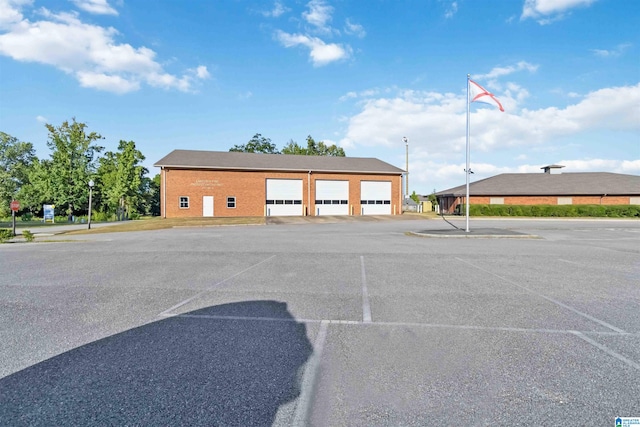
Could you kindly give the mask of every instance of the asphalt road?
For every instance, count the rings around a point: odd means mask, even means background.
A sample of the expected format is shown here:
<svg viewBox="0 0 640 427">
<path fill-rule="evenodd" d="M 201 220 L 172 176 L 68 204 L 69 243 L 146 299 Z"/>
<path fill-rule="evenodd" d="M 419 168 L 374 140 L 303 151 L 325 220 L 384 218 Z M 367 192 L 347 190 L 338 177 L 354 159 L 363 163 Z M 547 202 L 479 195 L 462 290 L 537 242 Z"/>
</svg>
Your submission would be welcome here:
<svg viewBox="0 0 640 427">
<path fill-rule="evenodd" d="M 471 238 L 449 238 L 465 221 L 422 220 L 192 228 L 60 237 L 61 242 L 0 244 L 0 425 L 97 425 L 310 426 L 560 425 L 613 426 L 615 417 L 640 415 L 640 220 L 471 220 L 471 230 L 504 230 Z"/>
</svg>

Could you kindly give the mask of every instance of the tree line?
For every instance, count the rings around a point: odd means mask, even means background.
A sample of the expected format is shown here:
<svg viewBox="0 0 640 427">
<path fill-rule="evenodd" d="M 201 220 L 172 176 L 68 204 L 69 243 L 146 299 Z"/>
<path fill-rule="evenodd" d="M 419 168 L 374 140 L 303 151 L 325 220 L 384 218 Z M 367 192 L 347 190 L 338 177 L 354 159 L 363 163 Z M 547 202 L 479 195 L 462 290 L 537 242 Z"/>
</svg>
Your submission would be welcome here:
<svg viewBox="0 0 640 427">
<path fill-rule="evenodd" d="M 117 152 L 108 151 L 101 155 L 105 148 L 98 143 L 104 138 L 98 133 L 88 131 L 86 124 L 74 120 L 66 121 L 59 126 L 45 125 L 48 131 L 47 145 L 51 155 L 46 159 L 38 159 L 32 143 L 19 140 L 15 137 L 0 131 L 0 218 L 11 215 L 9 204 L 12 199 L 20 200 L 22 214 L 40 215 L 44 204 L 54 204 L 56 214 L 69 216 L 84 215 L 88 211 L 89 182 L 93 181 L 93 212 L 117 219 L 134 218 L 140 215 L 159 215 L 159 196 L 160 178 L 158 174 L 152 179 L 147 177 L 148 171 L 141 163 L 146 159 L 137 148 L 134 141 L 120 140 Z"/>
<path fill-rule="evenodd" d="M 14 198 L 20 201 L 22 214 L 42 216 L 43 204 L 55 205 L 56 215 L 66 215 L 70 220 L 75 216 L 84 215 L 88 212 L 89 192 L 89 182 L 94 181 L 92 209 L 100 217 L 106 219 L 119 219 L 136 218 L 140 215 L 160 215 L 160 175 L 156 174 L 152 179 L 147 176 L 148 171 L 142 164 L 146 157 L 137 149 L 134 141 L 120 140 L 117 151 L 106 151 L 98 142 L 104 138 L 98 133 L 89 131 L 86 124 L 73 118 L 71 122 L 65 121 L 59 126 L 45 125 L 48 131 L 47 145 L 50 150 L 50 158 L 38 159 L 32 144 L 0 131 L 0 218 L 11 216 L 10 203 Z M 345 152 L 340 146 L 326 144 L 322 141 L 316 142 L 310 135 L 306 138 L 306 148 L 291 140 L 280 150 L 267 138 L 257 133 L 245 144 L 235 145 L 228 151 L 237 152 L 331 156 L 345 157 Z"/>
<path fill-rule="evenodd" d="M 270 139 L 263 136 L 258 132 L 245 144 L 235 145 L 228 151 L 233 152 L 243 152 L 273 154 L 324 156 L 345 157 L 344 149 L 333 144 L 328 146 L 322 141 L 316 142 L 310 135 L 306 138 L 307 146 L 303 147 L 291 139 L 281 150 L 277 149 L 276 145 L 272 143 Z"/>
</svg>

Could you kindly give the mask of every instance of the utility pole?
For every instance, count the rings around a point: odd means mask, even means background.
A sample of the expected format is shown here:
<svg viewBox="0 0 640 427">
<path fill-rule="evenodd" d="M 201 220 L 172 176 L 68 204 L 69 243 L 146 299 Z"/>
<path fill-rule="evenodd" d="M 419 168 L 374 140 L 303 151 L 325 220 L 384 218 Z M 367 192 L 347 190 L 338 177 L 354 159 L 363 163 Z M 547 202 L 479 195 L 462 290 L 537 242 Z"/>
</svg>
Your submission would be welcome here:
<svg viewBox="0 0 640 427">
<path fill-rule="evenodd" d="M 406 148 L 406 173 L 405 194 L 405 198 L 407 198 L 409 194 L 409 168 L 408 145 L 408 141 L 407 137 L 403 137 L 403 142 L 405 142 Z"/>
</svg>

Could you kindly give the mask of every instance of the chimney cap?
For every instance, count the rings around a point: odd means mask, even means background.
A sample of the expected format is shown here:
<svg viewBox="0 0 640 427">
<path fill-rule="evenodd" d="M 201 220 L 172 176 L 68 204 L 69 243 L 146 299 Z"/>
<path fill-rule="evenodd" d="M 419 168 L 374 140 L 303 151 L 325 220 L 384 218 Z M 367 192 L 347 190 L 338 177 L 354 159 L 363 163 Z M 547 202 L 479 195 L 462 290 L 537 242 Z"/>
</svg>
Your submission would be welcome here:
<svg viewBox="0 0 640 427">
<path fill-rule="evenodd" d="M 553 165 L 549 165 L 541 167 L 544 171 L 544 173 L 548 173 L 547 174 L 551 173 L 551 170 L 554 169 L 560 169 L 566 167 L 562 165 L 552 164 Z"/>
</svg>

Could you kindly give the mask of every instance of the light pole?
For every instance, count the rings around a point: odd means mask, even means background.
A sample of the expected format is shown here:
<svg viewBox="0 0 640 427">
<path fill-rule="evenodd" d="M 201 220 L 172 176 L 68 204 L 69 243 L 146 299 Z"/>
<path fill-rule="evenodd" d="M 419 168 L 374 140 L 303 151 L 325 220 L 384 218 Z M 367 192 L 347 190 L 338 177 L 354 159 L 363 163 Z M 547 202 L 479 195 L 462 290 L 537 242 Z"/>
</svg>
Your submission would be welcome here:
<svg viewBox="0 0 640 427">
<path fill-rule="evenodd" d="M 90 191 L 89 196 L 89 200 L 88 219 L 88 229 L 91 229 L 91 220 L 92 200 L 92 189 L 94 185 L 94 181 L 92 180 L 91 179 L 88 183 Z"/>
<path fill-rule="evenodd" d="M 406 147 L 406 172 L 405 193 L 405 198 L 407 198 L 409 193 L 409 172 L 408 151 L 408 141 L 407 137 L 403 137 L 403 142 L 405 143 Z"/>
</svg>

